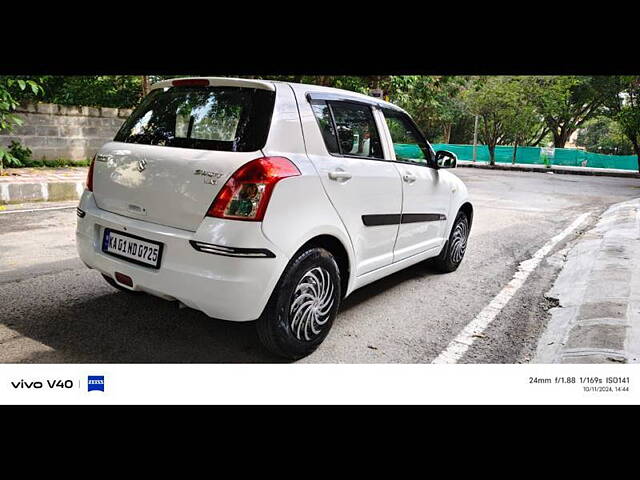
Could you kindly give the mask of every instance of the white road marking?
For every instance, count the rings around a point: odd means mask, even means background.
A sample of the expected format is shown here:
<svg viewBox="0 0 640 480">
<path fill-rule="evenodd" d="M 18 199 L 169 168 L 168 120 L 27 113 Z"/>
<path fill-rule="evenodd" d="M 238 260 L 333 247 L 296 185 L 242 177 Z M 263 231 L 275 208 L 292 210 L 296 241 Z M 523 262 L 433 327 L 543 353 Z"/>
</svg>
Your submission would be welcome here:
<svg viewBox="0 0 640 480">
<path fill-rule="evenodd" d="M 456 364 L 468 349 L 490 324 L 519 289 L 543 259 L 553 248 L 557 244 L 577 229 L 592 214 L 583 212 L 574 222 L 561 232 L 552 238 L 529 259 L 520 263 L 513 278 L 493 299 L 449 344 L 432 362 L 438 364 Z"/>
<path fill-rule="evenodd" d="M 43 211 L 58 210 L 66 209 L 77 208 L 77 205 L 73 205 L 71 206 L 49 207 L 30 209 L 14 210 L 0 211 L 0 215 L 16 213 L 26 213 Z"/>
</svg>

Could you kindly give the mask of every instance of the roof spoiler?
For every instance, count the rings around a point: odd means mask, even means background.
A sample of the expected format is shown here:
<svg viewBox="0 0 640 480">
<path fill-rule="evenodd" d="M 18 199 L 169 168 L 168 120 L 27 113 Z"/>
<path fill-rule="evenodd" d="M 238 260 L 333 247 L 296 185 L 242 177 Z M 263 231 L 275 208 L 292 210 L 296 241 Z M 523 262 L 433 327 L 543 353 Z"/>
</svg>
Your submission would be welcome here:
<svg viewBox="0 0 640 480">
<path fill-rule="evenodd" d="M 254 88 L 266 90 L 275 91 L 275 86 L 272 82 L 260 80 L 234 78 L 218 77 L 186 77 L 184 78 L 177 78 L 160 81 L 151 85 L 150 90 L 162 88 L 168 88 L 176 86 L 186 86 L 190 85 L 199 86 L 231 86 L 249 88 Z"/>
</svg>

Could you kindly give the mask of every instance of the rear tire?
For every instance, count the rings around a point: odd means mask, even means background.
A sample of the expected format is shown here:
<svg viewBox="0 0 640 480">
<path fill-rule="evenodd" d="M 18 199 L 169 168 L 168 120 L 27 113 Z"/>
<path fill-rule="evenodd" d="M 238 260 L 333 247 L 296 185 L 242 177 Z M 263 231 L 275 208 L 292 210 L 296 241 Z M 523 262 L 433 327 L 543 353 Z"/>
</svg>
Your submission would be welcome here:
<svg viewBox="0 0 640 480">
<path fill-rule="evenodd" d="M 112 278 L 105 274 L 102 274 L 103 277 L 108 284 L 113 287 L 121 291 L 126 292 L 129 294 L 134 295 L 139 295 L 143 293 L 144 292 L 138 291 L 134 291 L 127 288 L 119 284 Z"/>
<path fill-rule="evenodd" d="M 315 351 L 328 334 L 339 309 L 341 294 L 341 280 L 338 265 L 330 252 L 322 248 L 311 248 L 298 253 L 288 264 L 275 288 L 265 309 L 257 323 L 257 332 L 260 340 L 271 353 L 288 359 L 295 360 L 305 357 Z"/>
<path fill-rule="evenodd" d="M 435 269 L 442 273 L 449 273 L 454 271 L 458 268 L 464 257 L 466 250 L 470 227 L 469 226 L 469 221 L 466 214 L 461 210 L 457 215 L 452 228 L 449 238 L 446 243 L 441 252 L 438 256 L 434 258 L 432 263 Z"/>
</svg>

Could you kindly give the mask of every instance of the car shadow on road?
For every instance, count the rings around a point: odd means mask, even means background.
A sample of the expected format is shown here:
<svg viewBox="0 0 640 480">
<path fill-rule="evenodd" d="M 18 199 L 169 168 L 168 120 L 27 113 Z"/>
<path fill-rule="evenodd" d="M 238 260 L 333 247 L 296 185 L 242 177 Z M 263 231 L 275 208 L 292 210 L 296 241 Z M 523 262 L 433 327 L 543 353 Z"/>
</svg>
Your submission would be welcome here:
<svg viewBox="0 0 640 480">
<path fill-rule="evenodd" d="M 283 359 L 270 355 L 259 343 L 254 322 L 239 323 L 213 319 L 198 311 L 187 308 L 179 309 L 177 302 L 170 302 L 148 295 L 133 295 L 123 292 L 110 292 L 66 306 L 43 311 L 22 307 L 20 315 L 10 315 L 2 321 L 6 326 L 22 335 L 45 345 L 54 350 L 35 352 L 21 361 L 31 363 L 282 363 Z"/>
<path fill-rule="evenodd" d="M 10 308 L 6 309 L 1 322 L 21 336 L 43 344 L 52 350 L 35 349 L 15 361 L 30 363 L 288 363 L 284 359 L 270 354 L 260 343 L 255 328 L 255 322 L 231 322 L 211 318 L 196 310 L 178 307 L 178 302 L 171 302 L 149 295 L 137 295 L 113 290 L 93 273 L 82 279 L 88 281 L 84 286 L 90 294 L 83 299 L 81 294 L 65 305 L 54 307 L 42 297 L 38 298 L 27 296 L 14 297 Z M 377 281 L 355 292 L 343 302 L 340 313 L 344 313 L 373 298 L 377 295 L 404 282 L 432 274 L 422 263 Z M 65 299 L 67 288 L 56 275 L 41 277 L 46 283 L 40 286 L 40 291 L 46 292 L 46 298 Z"/>
<path fill-rule="evenodd" d="M 373 298 L 381 293 L 392 289 L 408 281 L 420 279 L 424 279 L 438 274 L 428 261 L 413 265 L 386 277 L 380 279 L 357 290 L 343 300 L 340 311 L 342 313 L 346 312 Z"/>
</svg>

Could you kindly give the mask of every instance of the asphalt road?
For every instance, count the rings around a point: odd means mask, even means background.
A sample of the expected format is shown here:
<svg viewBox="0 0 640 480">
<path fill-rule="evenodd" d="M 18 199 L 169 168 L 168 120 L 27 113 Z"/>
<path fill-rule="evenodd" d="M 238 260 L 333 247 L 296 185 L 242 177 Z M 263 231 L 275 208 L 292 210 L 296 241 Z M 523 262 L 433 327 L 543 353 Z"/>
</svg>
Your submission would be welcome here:
<svg viewBox="0 0 640 480">
<path fill-rule="evenodd" d="M 302 361 L 313 363 L 427 363 L 432 361 L 511 279 L 519 264 L 584 212 L 593 212 L 590 225 L 608 205 L 640 196 L 640 183 L 637 179 L 512 172 L 459 168 L 454 172 L 467 183 L 476 212 L 466 257 L 457 272 L 442 275 L 434 272 L 425 264 L 417 265 L 356 291 L 345 301 L 330 335 L 316 352 Z M 280 362 L 261 348 L 252 323 L 235 323 L 212 319 L 197 311 L 179 308 L 176 303 L 145 295 L 135 296 L 112 289 L 97 272 L 86 269 L 77 257 L 74 244 L 75 210 L 70 209 L 0 214 L 0 362 L 81 363 Z M 537 340 L 549 318 L 546 310 L 553 305 L 543 297 L 561 268 L 558 253 L 574 239 L 570 237 L 555 248 L 462 358 L 463 363 L 526 363 L 533 357 Z"/>
</svg>

